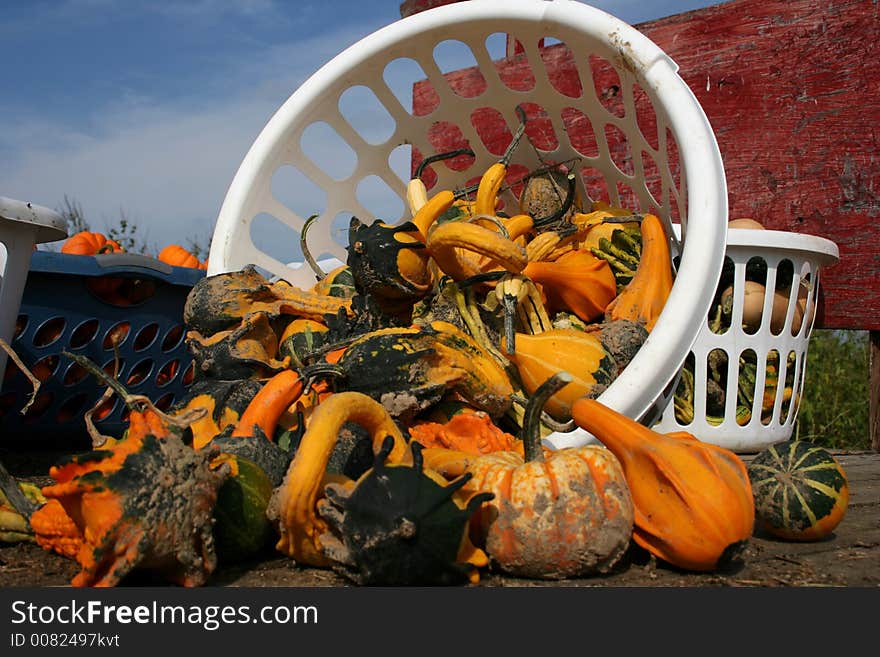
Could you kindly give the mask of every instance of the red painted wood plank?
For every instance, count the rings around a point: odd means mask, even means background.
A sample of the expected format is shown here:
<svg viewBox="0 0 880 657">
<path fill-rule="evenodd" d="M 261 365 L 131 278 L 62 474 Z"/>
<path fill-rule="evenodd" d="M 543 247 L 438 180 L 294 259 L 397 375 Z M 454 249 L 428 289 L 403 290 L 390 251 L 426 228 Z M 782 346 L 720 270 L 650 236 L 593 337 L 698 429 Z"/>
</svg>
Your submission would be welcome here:
<svg viewBox="0 0 880 657">
<path fill-rule="evenodd" d="M 880 227 L 880 155 L 876 126 L 880 125 L 880 9 L 874 0 L 737 0 L 636 25 L 678 63 L 682 76 L 694 92 L 714 128 L 726 168 L 731 217 L 754 216 L 770 228 L 824 236 L 838 244 L 842 262 L 823 271 L 817 324 L 822 327 L 880 330 Z M 442 0 L 409 0 L 401 5 L 402 16 L 449 2 Z M 564 84 L 577 84 L 564 58 L 559 55 L 557 67 Z M 614 78 L 598 77 L 599 92 L 614 101 Z M 454 136 L 438 131 L 437 146 L 455 144 Z M 430 105 L 430 91 L 416 89 L 416 102 Z M 470 71 L 458 71 L 459 84 L 467 88 Z M 504 65 L 514 76 L 519 65 L 514 57 Z"/>
<path fill-rule="evenodd" d="M 639 25 L 639 29 L 661 47 L 679 64 L 681 75 L 690 85 L 714 128 L 725 165 L 731 216 L 753 216 L 772 228 L 825 236 L 838 244 L 841 263 L 822 272 L 819 324 L 827 328 L 880 329 L 880 154 L 877 127 L 880 123 L 880 26 L 877 3 L 869 0 L 739 0 Z"/>
</svg>

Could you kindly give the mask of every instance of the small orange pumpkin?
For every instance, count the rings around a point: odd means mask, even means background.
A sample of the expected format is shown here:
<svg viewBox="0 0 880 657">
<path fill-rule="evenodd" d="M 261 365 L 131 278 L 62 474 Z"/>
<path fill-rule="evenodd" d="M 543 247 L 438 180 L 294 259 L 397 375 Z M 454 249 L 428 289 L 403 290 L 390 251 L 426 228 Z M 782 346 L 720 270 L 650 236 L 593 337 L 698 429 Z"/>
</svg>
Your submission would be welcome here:
<svg viewBox="0 0 880 657">
<path fill-rule="evenodd" d="M 175 244 L 170 244 L 162 249 L 159 253 L 157 257 L 160 261 L 170 265 L 179 267 L 200 268 L 201 263 L 196 256 L 186 249 L 179 245 Z"/>
<path fill-rule="evenodd" d="M 491 492 L 495 497 L 481 506 L 472 519 L 471 537 L 475 545 L 483 547 L 496 567 L 514 576 L 544 579 L 562 579 L 608 572 L 626 551 L 632 535 L 634 514 L 633 502 L 620 462 L 609 450 L 595 444 L 545 453 L 541 445 L 538 417 L 547 399 L 573 379 L 567 372 L 551 376 L 530 398 L 523 424 L 524 455 L 511 451 L 499 451 L 477 456 L 444 449 L 424 449 L 425 465 L 448 477 L 469 473 L 473 476 L 461 489 L 466 492 Z"/>
<path fill-rule="evenodd" d="M 115 241 L 107 238 L 102 232 L 80 231 L 67 239 L 61 247 L 61 252 L 66 254 L 89 255 L 96 255 L 106 253 L 111 253 L 122 252 L 125 250 Z"/>
</svg>

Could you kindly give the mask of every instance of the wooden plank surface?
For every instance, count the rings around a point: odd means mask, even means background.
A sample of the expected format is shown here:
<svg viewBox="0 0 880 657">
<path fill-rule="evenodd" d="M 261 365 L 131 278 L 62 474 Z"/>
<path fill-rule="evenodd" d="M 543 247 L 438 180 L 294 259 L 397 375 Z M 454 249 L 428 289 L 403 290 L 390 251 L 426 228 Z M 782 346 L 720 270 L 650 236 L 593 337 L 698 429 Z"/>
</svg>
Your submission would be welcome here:
<svg viewBox="0 0 880 657">
<path fill-rule="evenodd" d="M 682 572 L 645 557 L 645 553 L 634 550 L 608 575 L 560 581 L 524 580 L 486 571 L 478 586 L 483 587 L 515 586 L 520 587 L 814 587 L 880 587 L 880 453 L 832 451 L 848 475 L 850 498 L 846 515 L 831 536 L 822 541 L 801 543 L 778 540 L 755 532 L 739 562 L 724 572 L 696 573 Z M 209 581 L 208 586 L 287 587 L 352 586 L 351 582 L 331 570 L 299 567 L 291 559 L 271 550 L 257 561 L 219 569 Z M 66 586 L 78 569 L 75 563 L 44 551 L 33 544 L 0 544 L 0 586 Z M 40 475 L 34 479 L 45 484 L 46 463 L 54 462 L 59 454 L 26 454 L 0 451 L 0 458 L 15 476 Z M 742 455 L 747 463 L 754 456 Z M 147 581 L 151 585 L 164 583 Z"/>
<path fill-rule="evenodd" d="M 754 216 L 770 228 L 824 236 L 839 246 L 841 262 L 822 271 L 817 327 L 880 330 L 880 170 L 877 128 L 880 122 L 880 6 L 871 0 L 735 0 L 725 3 L 636 25 L 678 63 L 681 75 L 694 92 L 716 133 L 727 176 L 731 217 Z M 410 0 L 400 5 L 403 16 L 442 4 L 444 0 Z M 620 91 L 598 79 L 599 95 L 610 98 Z M 559 69 L 562 79 L 573 73 Z"/>
<path fill-rule="evenodd" d="M 553 582 L 512 578 L 494 574 L 486 574 L 478 585 L 487 587 L 502 586 L 536 587 L 559 586 L 582 587 L 648 586 L 665 587 L 685 586 L 718 587 L 880 586 L 880 454 L 873 452 L 852 452 L 832 451 L 847 473 L 850 489 L 850 501 L 846 515 L 831 537 L 822 541 L 802 543 L 783 541 L 768 537 L 757 531 L 751 539 L 741 562 L 729 571 L 710 573 L 686 573 L 635 556 L 622 568 L 606 576 Z M 237 586 L 261 586 L 281 570 L 293 585 L 304 575 L 316 578 L 310 585 L 327 586 L 348 585 L 345 581 L 326 571 L 311 569 L 306 573 L 290 568 L 288 559 L 278 558 L 247 571 L 231 570 L 220 575 L 215 584 Z M 747 462 L 754 456 L 743 455 L 743 460 Z"/>
</svg>

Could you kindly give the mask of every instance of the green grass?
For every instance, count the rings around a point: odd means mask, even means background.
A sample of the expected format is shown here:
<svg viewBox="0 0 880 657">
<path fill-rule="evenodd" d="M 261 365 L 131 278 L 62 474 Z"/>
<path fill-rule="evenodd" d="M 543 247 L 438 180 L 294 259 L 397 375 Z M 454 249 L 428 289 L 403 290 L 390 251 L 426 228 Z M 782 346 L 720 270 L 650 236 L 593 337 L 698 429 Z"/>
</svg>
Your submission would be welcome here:
<svg viewBox="0 0 880 657">
<path fill-rule="evenodd" d="M 826 448 L 854 450 L 870 450 L 869 423 L 869 336 L 867 331 L 814 330 L 809 343 L 802 401 L 799 409 L 793 438 L 811 441 Z"/>
</svg>

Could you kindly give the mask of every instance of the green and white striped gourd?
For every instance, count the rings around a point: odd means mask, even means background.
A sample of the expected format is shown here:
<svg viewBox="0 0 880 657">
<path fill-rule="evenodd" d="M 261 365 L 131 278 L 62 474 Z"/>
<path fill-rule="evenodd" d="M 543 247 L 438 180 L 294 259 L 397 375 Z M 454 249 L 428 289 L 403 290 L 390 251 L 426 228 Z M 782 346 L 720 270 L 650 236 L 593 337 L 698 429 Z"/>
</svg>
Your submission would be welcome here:
<svg viewBox="0 0 880 657">
<path fill-rule="evenodd" d="M 789 540 L 802 541 L 818 540 L 831 534 L 844 517 L 848 504 L 848 482 L 846 474 L 841 465 L 830 452 L 808 441 L 789 440 L 766 448 L 747 465 L 755 503 L 756 519 L 760 527 L 773 536 Z"/>
</svg>

